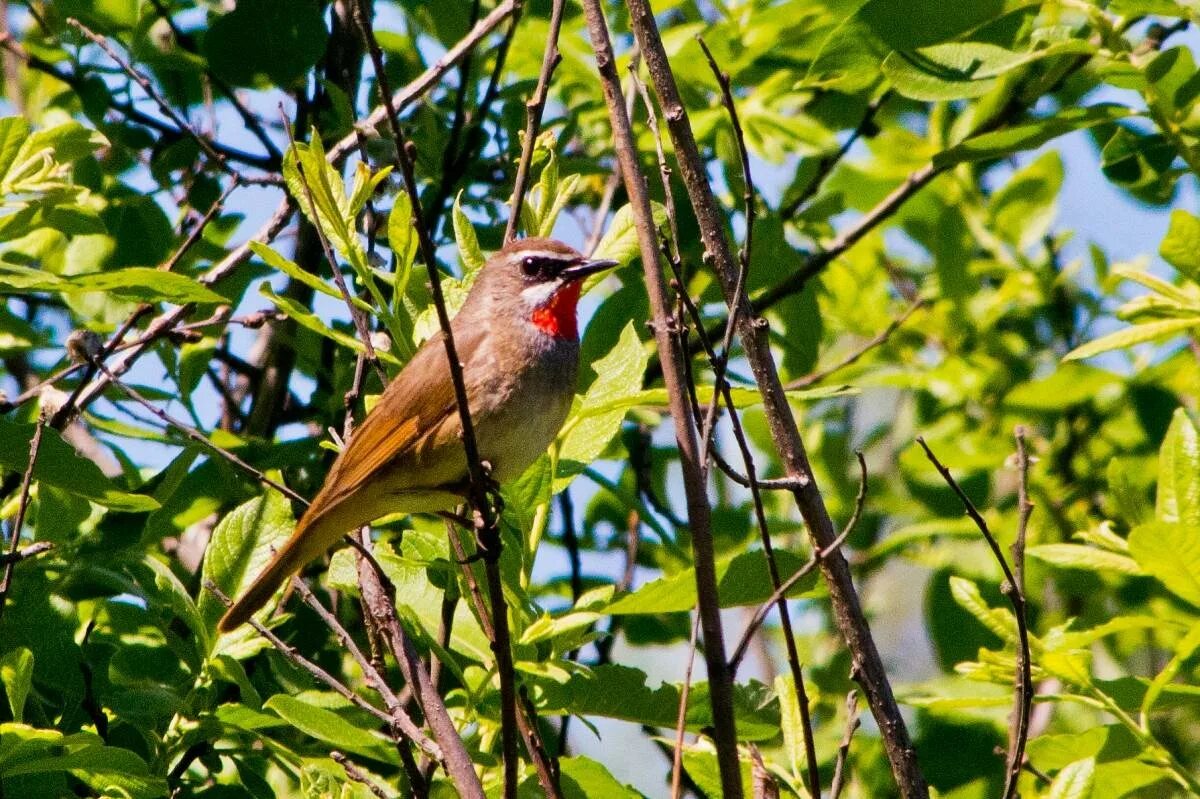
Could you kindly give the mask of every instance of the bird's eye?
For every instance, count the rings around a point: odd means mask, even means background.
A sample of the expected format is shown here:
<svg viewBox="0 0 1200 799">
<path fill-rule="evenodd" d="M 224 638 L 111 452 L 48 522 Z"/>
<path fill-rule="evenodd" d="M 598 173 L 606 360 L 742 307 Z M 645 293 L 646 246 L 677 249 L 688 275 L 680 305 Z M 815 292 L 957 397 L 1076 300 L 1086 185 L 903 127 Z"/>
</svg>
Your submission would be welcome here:
<svg viewBox="0 0 1200 799">
<path fill-rule="evenodd" d="M 539 260 L 533 257 L 525 257 L 521 263 L 521 267 L 523 274 L 527 277 L 537 277 L 541 271 L 541 264 Z"/>
</svg>

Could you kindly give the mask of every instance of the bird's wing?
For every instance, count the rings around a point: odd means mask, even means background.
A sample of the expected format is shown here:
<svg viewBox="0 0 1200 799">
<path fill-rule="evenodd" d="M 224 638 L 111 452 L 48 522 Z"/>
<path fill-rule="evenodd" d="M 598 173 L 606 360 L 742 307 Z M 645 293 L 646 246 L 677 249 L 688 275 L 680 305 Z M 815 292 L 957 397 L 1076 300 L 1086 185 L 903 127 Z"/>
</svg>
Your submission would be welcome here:
<svg viewBox="0 0 1200 799">
<path fill-rule="evenodd" d="M 458 411 L 442 337 L 438 335 L 425 343 L 401 372 L 388 386 L 361 426 L 353 433 L 346 447 L 334 463 L 322 489 L 314 500 L 308 515 L 317 516 L 352 496 L 369 480 L 391 461 L 425 444 L 428 437 L 446 428 L 445 422 Z M 460 350 L 469 344 L 455 331 Z"/>
</svg>

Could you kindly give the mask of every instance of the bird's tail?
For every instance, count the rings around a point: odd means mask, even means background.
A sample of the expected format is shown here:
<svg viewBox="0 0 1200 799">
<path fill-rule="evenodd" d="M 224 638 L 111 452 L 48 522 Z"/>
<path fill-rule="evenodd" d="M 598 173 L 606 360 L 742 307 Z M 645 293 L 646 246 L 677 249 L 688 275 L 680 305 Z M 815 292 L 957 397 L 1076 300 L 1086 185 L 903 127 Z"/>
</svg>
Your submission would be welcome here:
<svg viewBox="0 0 1200 799">
<path fill-rule="evenodd" d="M 308 562 L 318 557 L 334 544 L 349 527 L 341 528 L 337 519 L 322 515 L 307 524 L 303 518 L 296 530 L 244 593 L 232 605 L 218 623 L 219 632 L 229 632 L 246 622 L 267 603 L 283 583 Z"/>
</svg>

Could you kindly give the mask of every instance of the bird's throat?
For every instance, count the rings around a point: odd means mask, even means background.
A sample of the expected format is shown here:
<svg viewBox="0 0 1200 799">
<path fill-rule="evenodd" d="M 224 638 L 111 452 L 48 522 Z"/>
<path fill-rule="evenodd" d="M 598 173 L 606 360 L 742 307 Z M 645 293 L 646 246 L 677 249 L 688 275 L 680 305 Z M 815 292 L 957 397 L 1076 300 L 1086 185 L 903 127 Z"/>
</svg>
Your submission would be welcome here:
<svg viewBox="0 0 1200 799">
<path fill-rule="evenodd" d="M 580 281 L 573 281 L 563 286 L 551 296 L 547 302 L 533 310 L 529 321 L 543 333 L 556 338 L 574 340 L 578 338 L 577 315 L 577 305 L 582 286 Z"/>
</svg>

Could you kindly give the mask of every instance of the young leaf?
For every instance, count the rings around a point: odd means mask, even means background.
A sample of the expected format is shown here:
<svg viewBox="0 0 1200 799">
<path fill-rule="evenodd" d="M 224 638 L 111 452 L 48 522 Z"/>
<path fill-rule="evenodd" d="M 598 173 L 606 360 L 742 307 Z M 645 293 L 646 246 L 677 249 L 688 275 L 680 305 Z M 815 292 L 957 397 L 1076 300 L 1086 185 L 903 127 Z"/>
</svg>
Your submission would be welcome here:
<svg viewBox="0 0 1200 799">
<path fill-rule="evenodd" d="M 1063 358 L 1068 361 L 1085 359 L 1108 351 L 1131 347 L 1137 344 L 1159 340 L 1186 332 L 1200 327 L 1200 315 L 1177 319 L 1171 319 L 1135 325 L 1105 336 L 1076 348 Z"/>
<path fill-rule="evenodd" d="M 274 551 L 288 539 L 295 525 L 289 501 L 277 491 L 267 489 L 263 495 L 247 502 L 226 514 L 214 530 L 206 551 L 201 573 L 202 581 L 211 580 L 229 599 L 236 599 L 268 562 Z M 215 637 L 216 623 L 226 610 L 220 600 L 209 591 L 203 589 L 197 604 L 199 612 L 211 637 Z M 248 630 L 250 635 L 258 635 L 245 624 L 241 629 Z M 223 637 L 237 636 L 240 631 L 235 631 Z"/>
<path fill-rule="evenodd" d="M 461 191 L 455 201 L 452 211 L 453 228 L 460 258 L 464 266 L 464 281 L 468 275 L 478 272 L 486 262 L 486 257 L 481 250 L 474 227 L 467 217 L 461 206 Z"/>
<path fill-rule="evenodd" d="M 1184 409 L 1176 409 L 1164 440 L 1159 450 L 1158 483 L 1155 514 L 1158 520 L 1169 523 L 1178 522 L 1195 531 L 1200 531 L 1200 433 Z"/>
<path fill-rule="evenodd" d="M 1180 598 L 1200 608 L 1200 532 L 1196 527 L 1159 521 L 1141 525 L 1133 529 L 1128 537 L 1131 555 L 1144 570 L 1155 577 L 1170 591 Z"/>
<path fill-rule="evenodd" d="M 1087 758 L 1070 764 L 1062 769 L 1055 777 L 1047 794 L 1047 799 L 1089 799 L 1092 795 L 1093 787 L 1095 783 L 1095 774 L 1096 762 L 1094 758 Z"/>
<path fill-rule="evenodd" d="M 0 660 L 0 678 L 3 682 L 13 720 L 23 722 L 25 704 L 32 685 L 34 661 L 33 653 L 26 647 L 18 647 L 7 652 Z"/>
<path fill-rule="evenodd" d="M 298 730 L 337 749 L 371 758 L 384 763 L 398 763 L 398 757 L 394 749 L 381 738 L 353 724 L 331 710 L 310 703 L 287 694 L 275 694 L 264 704 L 264 708 L 271 710 Z"/>
</svg>

